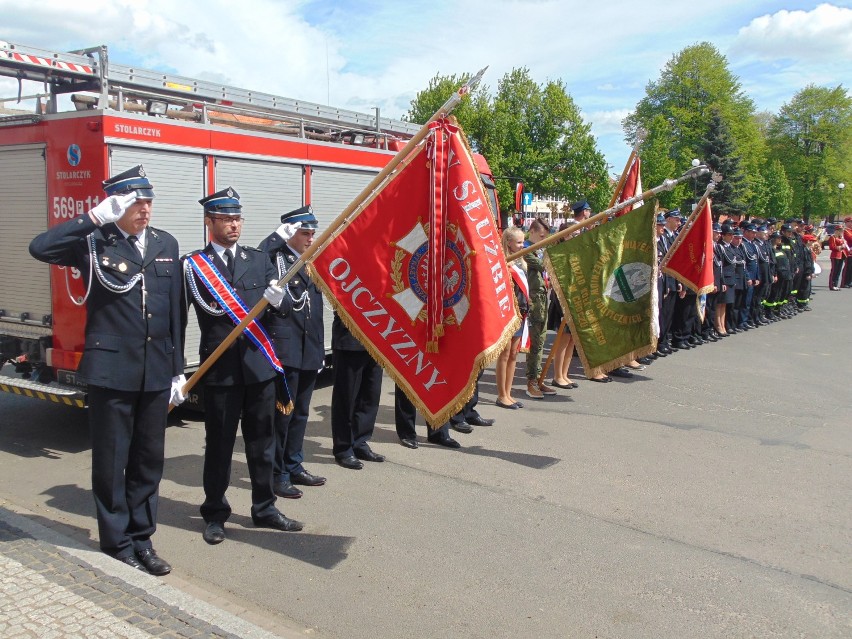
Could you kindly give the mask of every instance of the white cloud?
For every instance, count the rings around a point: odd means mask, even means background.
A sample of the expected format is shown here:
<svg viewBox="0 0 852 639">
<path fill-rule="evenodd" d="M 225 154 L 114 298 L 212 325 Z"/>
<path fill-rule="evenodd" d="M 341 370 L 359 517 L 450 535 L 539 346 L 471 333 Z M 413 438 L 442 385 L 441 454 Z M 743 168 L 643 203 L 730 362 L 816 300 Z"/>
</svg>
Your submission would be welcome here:
<svg viewBox="0 0 852 639">
<path fill-rule="evenodd" d="M 838 60 L 846 64 L 852 55 L 852 9 L 822 4 L 810 11 L 797 10 L 793 11 L 783 10 L 756 18 L 740 30 L 731 50 L 738 53 L 771 59 L 784 58 L 802 61 L 817 61 L 825 63 Z"/>
<path fill-rule="evenodd" d="M 595 111 L 588 114 L 584 114 L 584 120 L 593 123 L 594 130 L 599 135 L 612 135 L 616 134 L 624 136 L 621 121 L 630 114 L 631 110 L 627 109 L 619 109 L 610 111 Z"/>
</svg>

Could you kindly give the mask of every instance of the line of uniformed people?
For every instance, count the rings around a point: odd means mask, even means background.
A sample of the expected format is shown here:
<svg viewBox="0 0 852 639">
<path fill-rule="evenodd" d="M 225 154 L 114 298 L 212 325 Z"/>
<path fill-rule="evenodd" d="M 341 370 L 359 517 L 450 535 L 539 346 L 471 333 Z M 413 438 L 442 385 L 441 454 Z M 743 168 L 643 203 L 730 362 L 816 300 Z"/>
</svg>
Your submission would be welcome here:
<svg viewBox="0 0 852 639">
<path fill-rule="evenodd" d="M 756 328 L 810 309 L 811 282 L 814 274 L 814 257 L 800 230 L 804 222 L 798 219 L 789 219 L 775 231 L 776 219 L 743 221 L 732 220 L 713 224 L 713 254 L 714 290 L 706 295 L 703 306 L 704 318 L 699 315 L 700 304 L 695 295 L 670 275 L 660 273 L 658 284 L 660 336 L 654 357 L 664 357 L 678 350 L 686 350 L 740 332 Z M 662 259 L 674 243 L 683 222 L 677 210 L 657 215 L 657 258 Z"/>
</svg>

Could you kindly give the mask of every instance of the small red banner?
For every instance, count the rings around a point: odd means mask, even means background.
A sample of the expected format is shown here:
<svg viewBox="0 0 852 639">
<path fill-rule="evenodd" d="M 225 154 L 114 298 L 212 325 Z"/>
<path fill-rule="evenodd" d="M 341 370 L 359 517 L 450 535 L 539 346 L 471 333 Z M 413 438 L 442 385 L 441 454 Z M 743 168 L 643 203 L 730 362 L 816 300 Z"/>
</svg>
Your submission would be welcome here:
<svg viewBox="0 0 852 639">
<path fill-rule="evenodd" d="M 703 208 L 679 235 L 667 254 L 662 269 L 666 273 L 673 276 L 679 281 L 699 295 L 712 292 L 714 285 L 713 262 L 712 219 L 710 200 L 707 199 Z"/>
</svg>

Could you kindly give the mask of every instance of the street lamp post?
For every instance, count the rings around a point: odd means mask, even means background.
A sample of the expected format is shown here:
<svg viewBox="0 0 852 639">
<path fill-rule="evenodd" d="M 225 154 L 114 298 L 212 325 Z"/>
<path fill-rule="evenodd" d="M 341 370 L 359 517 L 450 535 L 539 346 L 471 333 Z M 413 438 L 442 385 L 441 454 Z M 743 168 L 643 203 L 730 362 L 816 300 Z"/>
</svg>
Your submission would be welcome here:
<svg viewBox="0 0 852 639">
<path fill-rule="evenodd" d="M 842 182 L 838 184 L 838 194 L 839 192 L 838 201 L 838 222 L 842 221 L 842 197 L 843 189 L 845 188 L 845 184 Z"/>
</svg>

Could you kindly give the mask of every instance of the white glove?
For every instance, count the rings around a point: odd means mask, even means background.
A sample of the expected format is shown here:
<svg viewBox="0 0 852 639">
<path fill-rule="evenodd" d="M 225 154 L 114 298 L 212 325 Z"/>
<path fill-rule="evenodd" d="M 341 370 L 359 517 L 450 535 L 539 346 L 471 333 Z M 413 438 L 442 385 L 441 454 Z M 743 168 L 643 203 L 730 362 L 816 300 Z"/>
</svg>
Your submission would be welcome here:
<svg viewBox="0 0 852 639">
<path fill-rule="evenodd" d="M 292 238 L 301 227 L 301 223 L 285 223 L 280 225 L 276 231 L 277 234 L 283 238 L 285 242 Z"/>
<path fill-rule="evenodd" d="M 268 287 L 265 290 L 263 296 L 274 308 L 279 308 L 283 300 L 285 293 L 284 288 L 277 285 L 277 280 L 271 280 Z"/>
<path fill-rule="evenodd" d="M 128 194 L 119 196 L 109 196 L 88 212 L 98 226 L 111 222 L 115 222 L 122 217 L 125 212 L 137 199 L 137 195 L 135 191 Z"/>
<path fill-rule="evenodd" d="M 186 400 L 186 396 L 183 392 L 183 388 L 186 383 L 186 377 L 182 374 L 172 378 L 171 389 L 170 404 L 174 406 L 178 406 Z"/>
</svg>

